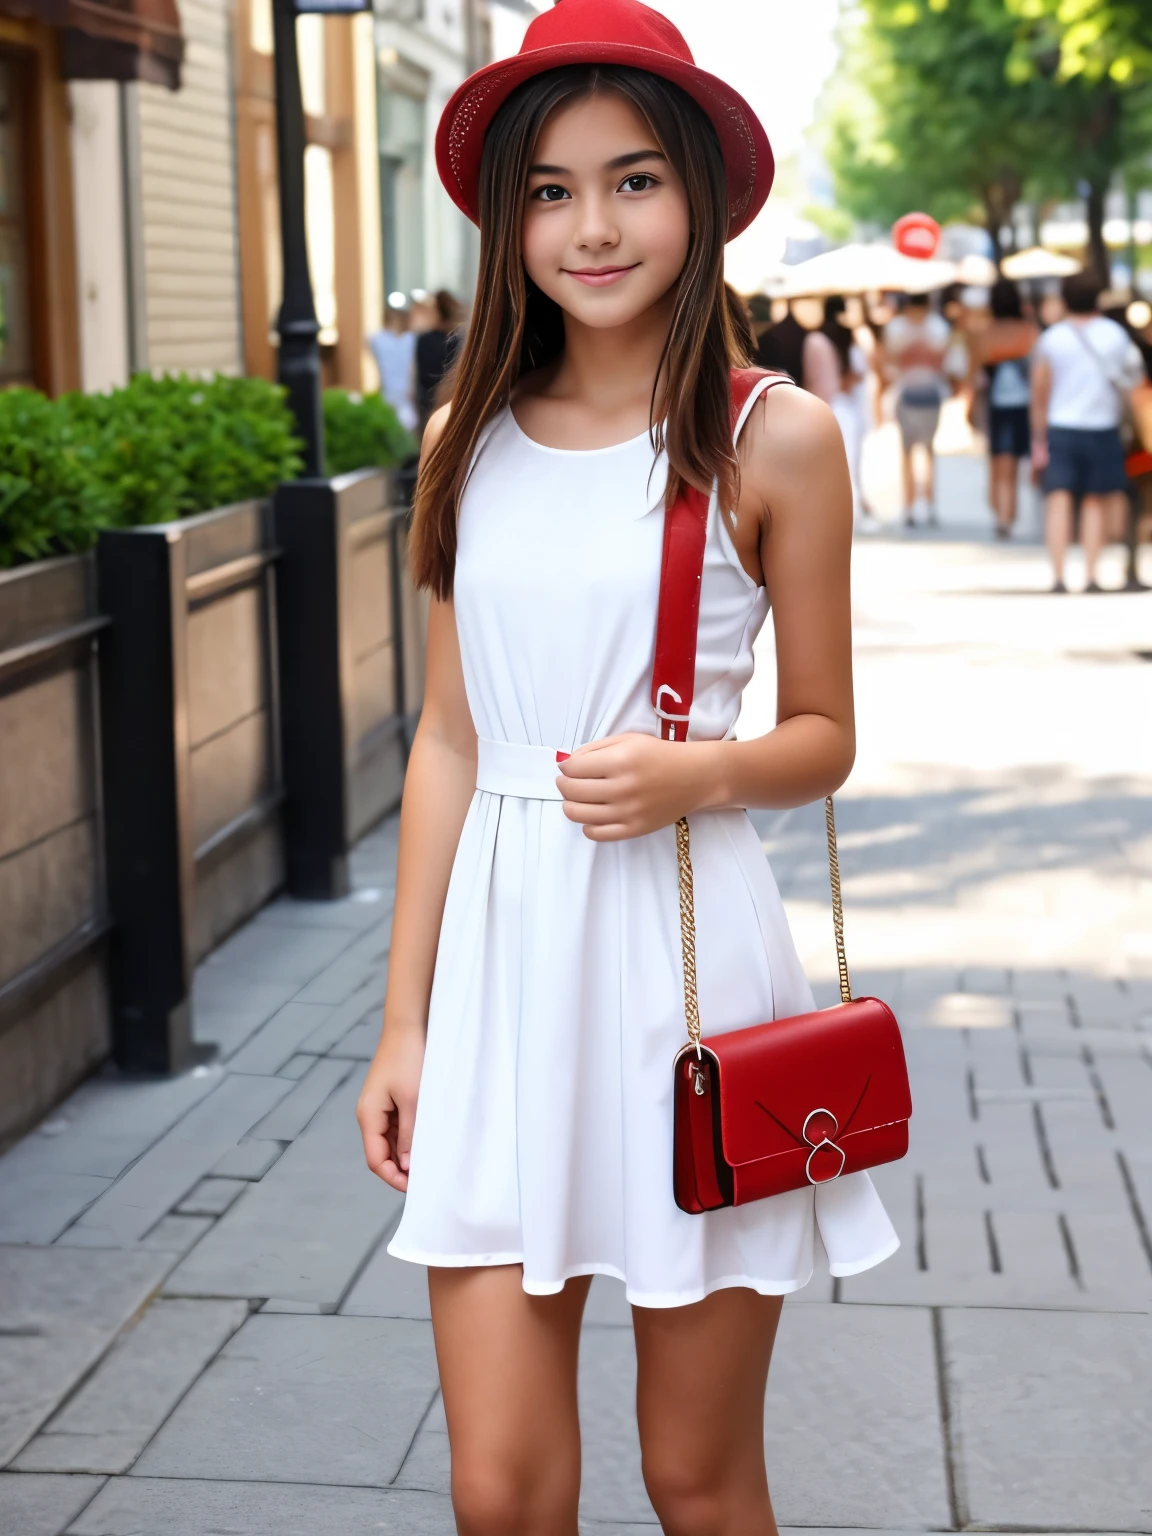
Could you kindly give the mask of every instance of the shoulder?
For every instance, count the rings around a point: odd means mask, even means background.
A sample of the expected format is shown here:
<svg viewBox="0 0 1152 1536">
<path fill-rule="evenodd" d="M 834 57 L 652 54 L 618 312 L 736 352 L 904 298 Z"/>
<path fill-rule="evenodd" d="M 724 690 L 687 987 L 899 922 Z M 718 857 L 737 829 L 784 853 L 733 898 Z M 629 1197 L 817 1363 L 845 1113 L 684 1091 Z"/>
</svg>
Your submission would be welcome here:
<svg viewBox="0 0 1152 1536">
<path fill-rule="evenodd" d="M 741 437 L 741 457 L 744 471 L 760 483 L 785 475 L 804 474 L 821 465 L 829 453 L 843 453 L 840 427 L 831 408 L 815 395 L 791 383 L 768 388 L 755 403 Z"/>
<path fill-rule="evenodd" d="M 431 414 L 425 427 L 422 439 L 420 459 L 423 463 L 434 449 L 442 436 L 450 415 L 451 407 L 450 401 L 436 410 Z"/>
<path fill-rule="evenodd" d="M 927 333 L 932 340 L 939 343 L 947 343 L 952 337 L 952 328 L 947 320 L 943 316 L 933 313 L 928 316 L 926 321 Z"/>
<path fill-rule="evenodd" d="M 1103 339 L 1107 345 L 1119 351 L 1126 350 L 1130 342 L 1129 334 L 1122 325 L 1108 317 L 1102 316 L 1092 323 L 1093 327 Z"/>
</svg>

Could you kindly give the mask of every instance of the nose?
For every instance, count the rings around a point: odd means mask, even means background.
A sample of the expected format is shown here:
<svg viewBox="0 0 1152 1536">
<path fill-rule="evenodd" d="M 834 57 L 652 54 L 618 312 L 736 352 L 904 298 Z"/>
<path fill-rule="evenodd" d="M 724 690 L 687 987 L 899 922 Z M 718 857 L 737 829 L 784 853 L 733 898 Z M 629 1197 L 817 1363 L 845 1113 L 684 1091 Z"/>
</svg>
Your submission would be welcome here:
<svg viewBox="0 0 1152 1536">
<path fill-rule="evenodd" d="M 586 195 L 580 199 L 578 220 L 574 235 L 574 243 L 579 249 L 590 252 L 597 252 L 614 248 L 619 242 L 619 230 L 613 215 L 611 198 L 598 192 Z"/>
</svg>

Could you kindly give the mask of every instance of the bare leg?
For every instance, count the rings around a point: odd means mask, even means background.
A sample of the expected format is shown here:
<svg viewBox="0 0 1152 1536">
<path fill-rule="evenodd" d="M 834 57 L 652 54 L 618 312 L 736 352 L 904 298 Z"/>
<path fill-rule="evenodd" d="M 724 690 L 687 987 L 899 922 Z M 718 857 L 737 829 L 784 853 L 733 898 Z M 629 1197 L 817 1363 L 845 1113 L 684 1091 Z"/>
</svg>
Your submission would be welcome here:
<svg viewBox="0 0 1152 1536">
<path fill-rule="evenodd" d="M 429 1269 L 429 1288 L 437 1355 L 451 1447 L 453 1507 L 460 1536 L 576 1536 L 581 1462 L 576 1383 L 580 1324 L 590 1282 L 587 1277 L 569 1282 L 558 1296 L 533 1297 L 523 1293 L 521 1267 Z"/>
<path fill-rule="evenodd" d="M 1063 584 L 1065 559 L 1071 541 L 1073 508 L 1071 492 L 1066 491 L 1053 491 L 1045 499 L 1045 530 L 1046 542 L 1053 569 L 1054 580 L 1058 583 Z"/>
<path fill-rule="evenodd" d="M 1081 541 L 1084 553 L 1087 583 L 1088 587 L 1095 587 L 1097 562 L 1106 541 L 1107 516 L 1112 497 L 1084 496 L 1081 509 Z"/>
<path fill-rule="evenodd" d="M 904 497 L 904 521 L 910 524 L 913 519 L 913 509 L 916 497 L 916 488 L 913 458 L 913 451 L 910 447 L 904 446 L 902 452 L 903 483 Z"/>
<path fill-rule="evenodd" d="M 1017 511 L 1017 459 L 1010 455 L 995 455 L 990 462 L 990 501 L 994 511 L 998 528 L 1007 532 L 1015 522 Z"/>
<path fill-rule="evenodd" d="M 924 449 L 924 456 L 926 465 L 925 488 L 927 501 L 929 509 L 929 521 L 934 524 L 937 520 L 937 513 L 935 495 L 935 457 L 932 445 L 928 443 Z"/>
<path fill-rule="evenodd" d="M 638 1365 L 637 1409 L 646 1486 L 665 1536 L 777 1536 L 764 1463 L 763 1416 L 766 1382 L 782 1301 L 739 1287 L 718 1291 L 696 1305 L 672 1309 L 633 1308 Z"/>
</svg>

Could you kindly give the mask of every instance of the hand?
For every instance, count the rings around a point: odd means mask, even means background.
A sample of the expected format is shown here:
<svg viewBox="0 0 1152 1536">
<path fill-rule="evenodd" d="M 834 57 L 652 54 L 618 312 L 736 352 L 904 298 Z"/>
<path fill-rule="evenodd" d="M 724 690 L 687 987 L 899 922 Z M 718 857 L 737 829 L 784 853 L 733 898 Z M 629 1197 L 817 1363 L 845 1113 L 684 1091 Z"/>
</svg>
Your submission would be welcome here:
<svg viewBox="0 0 1152 1536">
<path fill-rule="evenodd" d="M 557 783 L 563 796 L 565 816 L 583 826 L 585 836 L 594 841 L 613 841 L 640 836 L 676 822 L 680 817 L 709 803 L 723 803 L 715 799 L 717 752 L 725 743 L 671 743 L 652 736 L 630 733 L 604 739 L 580 748 L 561 764 Z"/>
<path fill-rule="evenodd" d="M 366 1161 L 370 1170 L 393 1188 L 401 1192 L 407 1190 L 411 1143 L 425 1043 L 423 1032 L 413 1028 L 386 1030 L 368 1072 L 358 1101 L 356 1113 L 363 1140 Z"/>
<path fill-rule="evenodd" d="M 1031 469 L 1033 481 L 1038 484 L 1043 471 L 1048 467 L 1050 457 L 1048 444 L 1045 439 L 1032 438 L 1031 447 Z"/>
</svg>

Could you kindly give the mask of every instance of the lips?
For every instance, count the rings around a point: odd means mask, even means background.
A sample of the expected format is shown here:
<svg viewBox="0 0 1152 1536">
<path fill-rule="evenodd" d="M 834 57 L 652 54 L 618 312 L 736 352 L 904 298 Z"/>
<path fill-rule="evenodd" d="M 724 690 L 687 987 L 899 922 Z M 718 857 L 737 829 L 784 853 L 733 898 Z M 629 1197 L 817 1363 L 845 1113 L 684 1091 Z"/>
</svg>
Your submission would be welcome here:
<svg viewBox="0 0 1152 1536">
<path fill-rule="evenodd" d="M 635 268 L 636 263 L 630 266 L 578 269 L 565 269 L 567 275 L 588 286 L 597 287 L 609 286 L 620 280 Z"/>
</svg>

